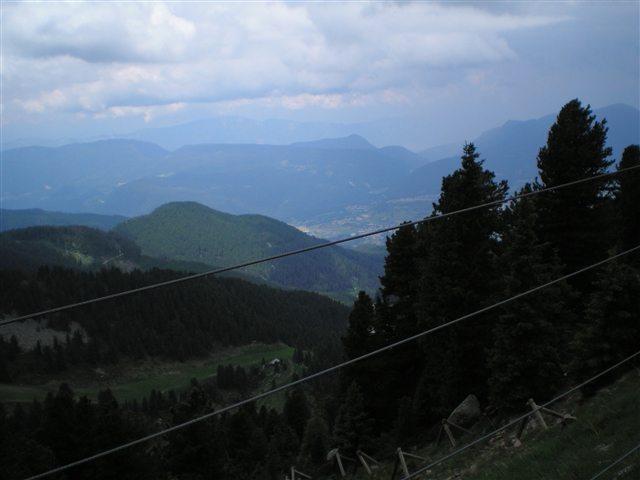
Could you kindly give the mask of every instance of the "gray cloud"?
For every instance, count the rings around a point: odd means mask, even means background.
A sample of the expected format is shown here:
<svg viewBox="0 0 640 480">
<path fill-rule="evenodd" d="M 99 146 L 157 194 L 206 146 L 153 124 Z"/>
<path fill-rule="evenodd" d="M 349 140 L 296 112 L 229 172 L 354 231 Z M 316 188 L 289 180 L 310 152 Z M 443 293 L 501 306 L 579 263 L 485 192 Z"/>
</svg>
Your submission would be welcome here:
<svg viewBox="0 0 640 480">
<path fill-rule="evenodd" d="M 197 105 L 211 105 L 212 111 L 255 108 L 281 112 L 320 109 L 339 111 L 359 109 L 368 114 L 413 113 L 417 110 L 441 111 L 447 108 L 488 109 L 502 113 L 518 108 L 523 112 L 534 112 L 553 102 L 548 97 L 566 97 L 573 86 L 580 90 L 568 98 L 591 92 L 605 99 L 601 64 L 620 75 L 621 85 L 633 84 L 633 49 L 638 49 L 637 21 L 634 36 L 629 20 L 637 11 L 638 5 L 539 4 L 534 2 L 446 4 L 431 3 L 264 3 L 239 3 L 187 4 L 175 3 L 5 4 L 3 23 L 3 86 L 5 124 L 11 126 L 69 114 L 88 119 L 139 117 L 147 120 L 190 110 L 202 112 Z M 574 78 L 577 71 L 589 73 L 589 78 Z M 610 53 L 608 45 L 619 43 L 616 54 Z M 591 52 L 582 46 L 589 41 Z"/>
</svg>

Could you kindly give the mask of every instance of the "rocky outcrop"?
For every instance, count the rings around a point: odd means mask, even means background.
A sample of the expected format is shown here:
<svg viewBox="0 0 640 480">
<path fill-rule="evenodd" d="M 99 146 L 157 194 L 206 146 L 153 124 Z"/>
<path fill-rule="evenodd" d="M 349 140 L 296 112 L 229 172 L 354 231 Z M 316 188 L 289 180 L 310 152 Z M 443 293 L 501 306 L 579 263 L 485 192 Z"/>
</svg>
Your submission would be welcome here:
<svg viewBox="0 0 640 480">
<path fill-rule="evenodd" d="M 473 426 L 480 417 L 482 413 L 481 411 L 479 402 L 475 395 L 469 395 L 452 413 L 448 419 L 448 421 L 467 429 Z"/>
</svg>

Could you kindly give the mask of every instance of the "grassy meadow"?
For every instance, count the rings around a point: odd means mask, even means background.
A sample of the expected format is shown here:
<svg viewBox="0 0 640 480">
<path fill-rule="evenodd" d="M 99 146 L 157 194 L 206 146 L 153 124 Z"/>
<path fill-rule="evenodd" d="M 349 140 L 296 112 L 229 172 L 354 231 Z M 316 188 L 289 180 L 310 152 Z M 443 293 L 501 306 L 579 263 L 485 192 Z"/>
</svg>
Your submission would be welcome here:
<svg viewBox="0 0 640 480">
<path fill-rule="evenodd" d="M 138 363 L 124 364 L 94 369 L 84 368 L 74 368 L 51 375 L 40 375 L 27 384 L 0 384 L 0 401 L 4 403 L 39 401 L 43 401 L 49 392 L 56 393 L 62 381 L 68 383 L 77 396 L 85 395 L 95 401 L 99 391 L 109 388 L 119 402 L 136 399 L 140 401 L 144 396 L 149 396 L 152 389 L 163 392 L 173 389 L 178 393 L 188 388 L 193 377 L 201 384 L 213 379 L 216 375 L 218 365 L 239 365 L 248 370 L 253 365 L 261 364 L 263 357 L 267 363 L 276 357 L 293 365 L 290 361 L 294 349 L 283 344 L 266 345 L 256 343 L 246 346 L 227 349 L 198 362 L 164 363 L 152 360 Z M 278 386 L 284 383 L 294 371 L 290 368 L 275 379 Z M 270 387 L 272 377 L 268 375 L 265 380 Z"/>
</svg>

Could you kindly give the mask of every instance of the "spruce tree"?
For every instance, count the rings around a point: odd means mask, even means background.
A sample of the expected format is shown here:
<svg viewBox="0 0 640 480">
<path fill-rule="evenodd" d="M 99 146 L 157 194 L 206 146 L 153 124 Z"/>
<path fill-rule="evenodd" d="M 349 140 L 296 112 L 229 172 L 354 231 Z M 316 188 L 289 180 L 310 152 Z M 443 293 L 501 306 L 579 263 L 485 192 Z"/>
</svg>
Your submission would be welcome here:
<svg viewBox="0 0 640 480">
<path fill-rule="evenodd" d="M 621 250 L 625 251 L 640 245 L 640 168 L 634 168 L 633 170 L 619 173 L 616 177 L 615 202 L 615 206 L 619 227 L 619 242 Z M 634 167 L 640 167 L 640 145 L 629 145 L 624 151 L 621 159 L 618 165 L 618 170 Z M 634 251 L 630 256 L 631 260 L 640 268 L 640 253 Z"/>
<path fill-rule="evenodd" d="M 330 440 L 329 427 L 324 419 L 321 411 L 316 406 L 307 424 L 301 444 L 300 452 L 298 458 L 298 462 L 302 468 L 309 466 L 315 466 L 320 465 L 326 461 L 326 455 L 330 448 Z"/>
<path fill-rule="evenodd" d="M 385 274 L 380 279 L 381 286 L 380 293 L 381 298 L 376 304 L 376 315 L 375 328 L 376 336 L 380 338 L 377 343 L 387 345 L 415 335 L 421 331 L 416 314 L 416 296 L 419 279 L 419 269 L 418 258 L 416 254 L 417 238 L 417 231 L 415 227 L 406 225 L 397 230 L 386 242 L 387 254 L 384 265 Z M 409 375 L 408 370 L 415 370 L 412 366 L 421 363 L 421 356 L 417 343 L 413 342 L 406 345 L 393 354 L 393 359 L 401 371 L 395 372 L 406 377 L 407 382 L 412 383 L 413 375 Z"/>
<path fill-rule="evenodd" d="M 191 474 L 195 478 L 210 479 L 219 478 L 221 471 L 221 456 L 219 435 L 215 417 L 196 423 L 167 435 L 168 443 L 161 449 L 165 469 L 178 478 L 188 478 Z M 179 403 L 171 409 L 173 425 L 181 424 L 198 417 L 211 413 L 213 409 L 211 402 L 203 389 L 193 388 L 185 401 Z"/>
<path fill-rule="evenodd" d="M 267 455 L 268 447 L 268 443 L 267 438 L 264 432 L 256 426 L 253 416 L 247 409 L 242 408 L 228 418 L 224 427 L 224 435 L 227 460 L 224 469 L 227 478 L 249 478 L 251 474 Z"/>
<path fill-rule="evenodd" d="M 421 332 L 416 313 L 416 296 L 419 279 L 419 265 L 416 253 L 417 239 L 417 230 L 415 226 L 404 225 L 386 240 L 387 254 L 384 265 L 384 274 L 380 279 L 381 285 L 380 294 L 375 304 L 375 312 L 373 326 L 373 341 L 378 348 L 392 344 L 413 336 Z M 417 383 L 424 369 L 424 355 L 417 341 L 412 341 L 377 355 L 376 364 L 382 366 L 368 382 L 359 382 L 365 397 L 365 407 L 376 419 L 376 428 L 384 430 L 390 428 L 395 419 L 400 399 L 414 394 Z"/>
<path fill-rule="evenodd" d="M 493 344 L 487 351 L 487 366 L 490 371 L 489 384 L 490 401 L 495 405 L 516 411 L 520 411 L 528 398 L 548 399 L 557 390 L 564 373 L 562 367 L 563 349 L 568 340 L 565 334 L 570 316 L 567 304 L 573 297 L 572 289 L 563 281 L 506 304 L 498 314 L 493 327 Z M 545 245 L 539 244 L 535 231 L 535 197 L 524 197 L 515 202 L 508 211 L 510 219 L 509 228 L 504 237 L 505 251 L 501 258 L 505 273 L 505 285 L 504 298 L 508 298 L 546 283 L 561 276 L 557 258 L 548 261 L 544 255 Z M 526 185 L 520 193 L 531 193 L 531 185 Z"/>
<path fill-rule="evenodd" d="M 354 303 L 353 308 L 349 316 L 349 323 L 346 334 L 341 337 L 341 339 L 348 359 L 356 358 L 369 352 L 374 349 L 372 337 L 374 330 L 374 309 L 371 297 L 365 291 L 360 291 L 357 299 Z"/>
<path fill-rule="evenodd" d="M 353 380 L 362 388 L 364 399 L 364 407 L 368 414 L 377 419 L 376 428 L 385 429 L 391 426 L 396 415 L 397 403 L 403 395 L 412 394 L 422 369 L 423 356 L 415 342 L 373 356 L 348 366 L 341 373 L 341 389 L 344 394 Z M 412 318 L 413 326 L 402 326 L 403 321 L 407 319 L 390 311 L 393 307 L 388 297 L 384 296 L 376 301 L 374 306 L 370 297 L 362 291 L 349 317 L 350 322 L 347 334 L 341 337 L 348 359 L 353 359 L 407 337 L 411 331 L 415 329 L 415 314 L 407 313 Z"/>
<path fill-rule="evenodd" d="M 397 336 L 396 330 L 408 330 L 412 333 L 415 328 L 415 316 L 414 305 L 419 274 L 419 268 L 416 256 L 417 230 L 415 226 L 405 224 L 386 240 L 387 255 L 384 264 L 384 275 L 380 277 L 381 289 L 381 294 L 389 299 L 393 305 L 395 323 L 389 335 Z"/>
<path fill-rule="evenodd" d="M 591 296 L 585 312 L 585 319 L 571 346 L 574 354 L 570 369 L 578 381 L 583 381 L 597 374 L 634 353 L 638 350 L 638 340 L 640 336 L 640 271 L 620 259 L 609 261 L 597 273 L 596 290 Z M 583 392 L 588 395 L 594 394 L 596 389 L 611 380 L 615 372 L 583 387 Z"/>
<path fill-rule="evenodd" d="M 451 321 L 491 304 L 499 281 L 499 260 L 503 223 L 501 204 L 422 223 L 418 229 L 417 253 L 421 262 L 417 306 L 418 317 L 423 331 Z M 426 365 L 417 401 L 423 409 L 428 408 L 438 415 L 446 415 L 470 393 L 482 397 L 486 392 L 485 348 L 491 344 L 491 330 L 487 322 L 487 315 L 479 315 L 467 321 L 426 337 L 420 342 L 426 355 Z M 439 202 L 434 205 L 433 217 L 467 208 L 505 199 L 508 187 L 505 181 L 495 182 L 493 173 L 485 169 L 473 144 L 465 144 L 463 151 L 461 168 L 443 179 Z"/>
<path fill-rule="evenodd" d="M 539 236 L 541 243 L 549 242 L 557 252 L 566 274 L 588 266 L 604 258 L 612 240 L 609 233 L 611 177 L 594 178 L 606 172 L 613 161 L 608 159 L 612 151 L 606 144 L 607 135 L 606 118 L 598 122 L 592 114 L 590 106 L 584 107 L 577 98 L 563 106 L 549 132 L 546 145 L 540 149 L 537 160 L 540 178 L 533 186 L 537 190 L 554 187 L 577 180 L 594 179 L 574 186 L 540 193 L 538 202 L 539 218 Z M 583 274 L 570 281 L 581 291 L 589 291 L 593 276 Z"/>
<path fill-rule="evenodd" d="M 310 416 L 310 410 L 304 392 L 300 386 L 296 386 L 286 401 L 283 410 L 284 417 L 288 426 L 291 427 L 298 437 L 298 441 L 301 441 L 303 437 L 306 424 Z"/>
<path fill-rule="evenodd" d="M 268 475 L 264 477 L 270 479 L 279 478 L 284 470 L 293 465 L 300 447 L 300 442 L 295 432 L 288 426 L 281 422 L 275 425 L 271 435 L 269 435 L 267 448 L 265 458 L 261 460 L 262 467 Z"/>
<path fill-rule="evenodd" d="M 338 411 L 334 425 L 333 434 L 333 440 L 336 447 L 345 455 L 353 456 L 357 450 L 366 448 L 370 441 L 370 437 L 374 420 L 369 418 L 367 414 L 364 410 L 363 395 L 360 388 L 356 382 L 352 382 L 347 391 L 345 399 Z"/>
</svg>

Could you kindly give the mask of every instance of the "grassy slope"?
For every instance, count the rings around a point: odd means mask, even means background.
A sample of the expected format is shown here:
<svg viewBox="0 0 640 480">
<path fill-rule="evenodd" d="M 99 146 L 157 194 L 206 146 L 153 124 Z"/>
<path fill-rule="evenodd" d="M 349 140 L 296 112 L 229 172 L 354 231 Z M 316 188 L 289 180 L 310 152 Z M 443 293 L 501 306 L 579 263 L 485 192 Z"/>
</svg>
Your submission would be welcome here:
<svg viewBox="0 0 640 480">
<path fill-rule="evenodd" d="M 440 479 L 488 479 L 495 480 L 590 479 L 640 443 L 640 373 L 636 369 L 606 388 L 601 389 L 596 396 L 584 400 L 580 393 L 575 393 L 553 405 L 549 408 L 562 413 L 569 413 L 578 418 L 576 422 L 564 428 L 556 423 L 555 417 L 544 414 L 549 429 L 545 431 L 539 428 L 527 428 L 521 437 L 522 445 L 516 448 L 514 444 L 516 425 L 506 428 L 496 435 L 480 443 L 432 468 L 426 476 L 415 478 Z M 459 445 L 454 449 L 445 437 L 438 448 L 433 442 L 423 449 L 411 453 L 427 458 L 426 462 L 413 459 L 408 460 L 408 470 L 412 473 L 448 455 L 457 449 L 493 431 L 487 421 L 481 422 L 472 429 L 474 435 L 455 435 Z M 626 478 L 637 478 L 640 473 L 640 449 L 635 452 L 601 476 L 601 479 Z M 390 479 L 394 460 L 391 450 L 387 459 L 378 458 L 382 464 L 370 478 L 361 468 L 355 478 L 380 479 Z M 409 446 L 403 445 L 403 451 L 409 451 Z M 397 478 L 403 477 L 398 473 Z"/>
</svg>

